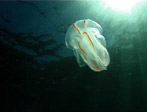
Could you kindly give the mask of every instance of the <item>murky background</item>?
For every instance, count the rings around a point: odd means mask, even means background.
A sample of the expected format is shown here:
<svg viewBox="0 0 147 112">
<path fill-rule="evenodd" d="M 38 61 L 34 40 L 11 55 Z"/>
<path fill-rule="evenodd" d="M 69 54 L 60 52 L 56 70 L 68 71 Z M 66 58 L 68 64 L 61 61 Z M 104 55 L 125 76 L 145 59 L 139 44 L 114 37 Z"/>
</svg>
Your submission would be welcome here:
<svg viewBox="0 0 147 112">
<path fill-rule="evenodd" d="M 105 7 L 102 2 L 99 0 L 97 1 L 78 1 L 80 2 L 72 1 L 46 1 L 42 2 L 36 1 L 26 1 L 0 2 L 0 66 L 1 86 L 2 84 L 1 92 L 5 94 L 1 97 L 5 97 L 4 104 L 4 108 L 5 112 L 32 112 L 73 111 L 88 111 L 93 112 L 110 110 L 115 111 L 147 111 L 147 35 L 147 2 L 138 4 L 130 13 L 118 12 Z M 99 23 L 103 29 L 103 35 L 105 36 L 107 43 L 107 48 L 110 55 L 110 59 L 111 61 L 107 71 L 98 72 L 94 72 L 86 66 L 82 68 L 79 67 L 71 50 L 66 48 L 65 43 L 65 35 L 68 27 L 76 21 L 83 19 L 91 19 Z"/>
</svg>

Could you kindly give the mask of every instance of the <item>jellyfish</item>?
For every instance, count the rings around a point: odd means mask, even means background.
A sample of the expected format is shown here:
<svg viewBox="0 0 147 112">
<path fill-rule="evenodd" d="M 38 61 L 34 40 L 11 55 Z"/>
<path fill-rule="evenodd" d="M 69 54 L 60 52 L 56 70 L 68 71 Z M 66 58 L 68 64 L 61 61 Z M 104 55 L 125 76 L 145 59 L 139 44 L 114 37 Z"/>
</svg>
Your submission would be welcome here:
<svg viewBox="0 0 147 112">
<path fill-rule="evenodd" d="M 88 19 L 83 19 L 85 20 L 79 20 L 74 23 L 69 27 L 65 36 L 65 43 L 67 47 L 68 48 L 72 50 L 80 67 L 82 67 L 86 65 L 88 65 L 90 69 L 97 72 L 105 70 L 107 70 L 107 68 L 110 62 L 110 59 L 109 54 L 106 48 L 106 41 L 103 35 L 102 34 L 102 30 L 103 30 L 101 26 L 96 22 L 92 20 Z"/>
</svg>

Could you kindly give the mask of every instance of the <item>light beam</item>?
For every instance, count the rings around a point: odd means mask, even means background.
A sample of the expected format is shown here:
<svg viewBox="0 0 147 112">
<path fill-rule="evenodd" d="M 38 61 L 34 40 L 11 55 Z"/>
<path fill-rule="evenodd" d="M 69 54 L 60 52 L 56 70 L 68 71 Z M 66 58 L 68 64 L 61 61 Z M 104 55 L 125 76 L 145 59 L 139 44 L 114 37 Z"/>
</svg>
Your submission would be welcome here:
<svg viewBox="0 0 147 112">
<path fill-rule="evenodd" d="M 124 12 L 130 12 L 133 7 L 138 4 L 139 1 L 142 1 L 140 0 L 104 0 L 105 4 L 106 7 L 110 7 L 115 10 L 118 11 L 124 11 L 122 12 L 126 11 Z"/>
</svg>

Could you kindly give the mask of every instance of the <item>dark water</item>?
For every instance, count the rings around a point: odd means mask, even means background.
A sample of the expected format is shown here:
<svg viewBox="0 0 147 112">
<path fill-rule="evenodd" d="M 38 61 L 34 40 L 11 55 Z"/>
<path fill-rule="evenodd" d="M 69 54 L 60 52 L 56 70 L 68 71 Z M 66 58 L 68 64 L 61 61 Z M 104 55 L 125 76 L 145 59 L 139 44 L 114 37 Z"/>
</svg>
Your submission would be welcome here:
<svg viewBox="0 0 147 112">
<path fill-rule="evenodd" d="M 66 1 L 58 2 L 60 1 L 28 2 L 24 1 L 20 2 L 4 2 L 0 2 L 0 61 L 1 91 L 4 101 L 2 100 L 4 112 L 41 112 L 82 111 L 98 112 L 103 111 L 147 111 L 147 35 L 147 15 L 146 2 L 139 4 L 133 9 L 131 13 L 118 12 L 105 8 L 100 1 L 95 1 L 91 2 L 87 1 L 76 2 Z M 73 55 L 71 50 L 67 49 L 64 42 L 66 31 L 71 24 L 78 20 L 88 18 L 98 22 L 103 27 L 103 35 L 105 36 L 107 43 L 107 48 L 109 52 L 111 61 L 107 71 L 98 72 L 94 72 L 86 66 L 82 68 L 79 67 L 74 56 Z"/>
</svg>

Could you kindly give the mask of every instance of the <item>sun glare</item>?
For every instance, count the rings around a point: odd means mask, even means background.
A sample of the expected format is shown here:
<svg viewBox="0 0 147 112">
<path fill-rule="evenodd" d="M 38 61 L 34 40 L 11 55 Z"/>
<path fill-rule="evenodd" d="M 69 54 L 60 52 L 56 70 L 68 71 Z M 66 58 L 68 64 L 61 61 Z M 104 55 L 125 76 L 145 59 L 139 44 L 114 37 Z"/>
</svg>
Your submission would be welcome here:
<svg viewBox="0 0 147 112">
<path fill-rule="evenodd" d="M 138 1 L 141 1 L 139 0 L 104 0 L 105 4 L 106 7 L 110 7 L 115 10 L 118 11 L 123 11 L 130 12 L 132 8 L 136 5 L 137 5 Z"/>
</svg>

